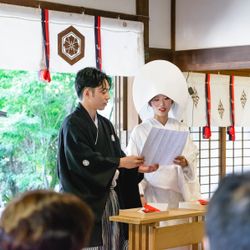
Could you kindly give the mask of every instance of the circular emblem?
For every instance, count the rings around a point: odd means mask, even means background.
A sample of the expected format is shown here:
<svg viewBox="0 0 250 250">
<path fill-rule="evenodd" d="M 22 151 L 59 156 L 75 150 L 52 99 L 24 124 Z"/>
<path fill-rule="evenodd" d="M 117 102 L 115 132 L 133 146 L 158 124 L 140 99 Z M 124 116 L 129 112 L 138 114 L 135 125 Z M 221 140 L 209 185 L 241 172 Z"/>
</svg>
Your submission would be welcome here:
<svg viewBox="0 0 250 250">
<path fill-rule="evenodd" d="M 65 61 L 71 65 L 73 65 L 84 57 L 85 41 L 85 37 L 76 29 L 72 26 L 69 27 L 58 34 L 58 55 L 64 59 Z"/>
<path fill-rule="evenodd" d="M 83 160 L 82 162 L 83 166 L 89 166 L 90 162 L 87 160 Z"/>
</svg>

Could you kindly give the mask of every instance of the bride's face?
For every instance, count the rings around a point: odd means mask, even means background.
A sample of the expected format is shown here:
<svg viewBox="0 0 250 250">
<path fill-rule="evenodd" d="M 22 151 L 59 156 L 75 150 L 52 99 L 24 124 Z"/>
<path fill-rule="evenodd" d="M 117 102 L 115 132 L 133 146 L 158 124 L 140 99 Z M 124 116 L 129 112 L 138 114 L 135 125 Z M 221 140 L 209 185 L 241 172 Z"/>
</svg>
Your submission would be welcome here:
<svg viewBox="0 0 250 250">
<path fill-rule="evenodd" d="M 150 102 L 150 105 L 153 109 L 154 113 L 154 115 L 161 116 L 167 116 L 169 111 L 170 110 L 173 103 L 173 100 L 166 96 L 161 94 L 152 98 Z"/>
</svg>

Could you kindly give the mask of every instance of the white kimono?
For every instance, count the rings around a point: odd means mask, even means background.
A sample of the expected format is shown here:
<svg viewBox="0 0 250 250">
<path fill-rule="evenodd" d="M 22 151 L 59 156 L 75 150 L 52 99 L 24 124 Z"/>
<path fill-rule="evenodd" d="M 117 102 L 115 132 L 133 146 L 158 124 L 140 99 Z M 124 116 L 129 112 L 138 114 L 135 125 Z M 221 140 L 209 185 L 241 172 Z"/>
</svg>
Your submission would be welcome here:
<svg viewBox="0 0 250 250">
<path fill-rule="evenodd" d="M 187 201 L 196 200 L 200 197 L 198 180 L 196 174 L 197 158 L 198 152 L 197 148 L 189 136 L 188 136 L 182 155 L 188 160 L 188 166 L 184 168 L 178 165 L 174 164 L 166 166 L 161 165 L 157 171 L 150 173 L 144 174 L 144 178 L 140 185 L 140 192 L 144 195 L 147 202 L 168 203 L 168 208 L 177 208 L 180 201 Z M 155 119 L 152 118 L 145 121 L 134 128 L 131 134 L 127 149 L 127 155 L 141 155 L 142 149 L 149 133 L 152 127 L 163 128 L 171 130 L 184 131 L 188 131 L 188 127 L 172 118 L 169 118 L 165 126 Z"/>
</svg>

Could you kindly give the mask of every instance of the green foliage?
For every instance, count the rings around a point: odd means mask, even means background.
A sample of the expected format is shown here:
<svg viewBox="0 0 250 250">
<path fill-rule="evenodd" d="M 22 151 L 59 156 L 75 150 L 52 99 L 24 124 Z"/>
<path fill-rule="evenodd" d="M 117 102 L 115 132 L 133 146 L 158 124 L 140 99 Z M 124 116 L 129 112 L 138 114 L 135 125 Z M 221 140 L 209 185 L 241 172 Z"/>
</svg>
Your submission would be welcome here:
<svg viewBox="0 0 250 250">
<path fill-rule="evenodd" d="M 7 200 L 19 193 L 29 189 L 42 188 L 53 188 L 57 185 L 56 164 L 57 138 L 59 129 L 63 119 L 67 114 L 71 112 L 76 102 L 76 97 L 74 91 L 74 74 L 52 74 L 52 83 L 46 83 L 39 81 L 37 73 L 33 73 L 24 71 L 8 71 L 0 70 L 0 110 L 7 111 L 7 118 L 0 116 L 0 200 Z"/>
</svg>

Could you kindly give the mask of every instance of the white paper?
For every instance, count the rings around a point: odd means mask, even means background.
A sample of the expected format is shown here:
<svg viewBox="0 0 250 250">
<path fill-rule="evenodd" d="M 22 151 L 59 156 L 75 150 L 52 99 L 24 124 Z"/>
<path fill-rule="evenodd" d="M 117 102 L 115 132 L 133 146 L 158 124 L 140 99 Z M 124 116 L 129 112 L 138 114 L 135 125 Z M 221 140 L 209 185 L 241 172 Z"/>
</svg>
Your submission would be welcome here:
<svg viewBox="0 0 250 250">
<path fill-rule="evenodd" d="M 169 165 L 173 164 L 173 161 L 176 157 L 181 155 L 185 145 L 188 135 L 188 131 L 181 131 L 162 129 L 153 127 L 150 132 L 147 138 L 143 147 L 141 155 L 145 157 L 145 165 L 158 163 L 160 165 Z"/>
</svg>

